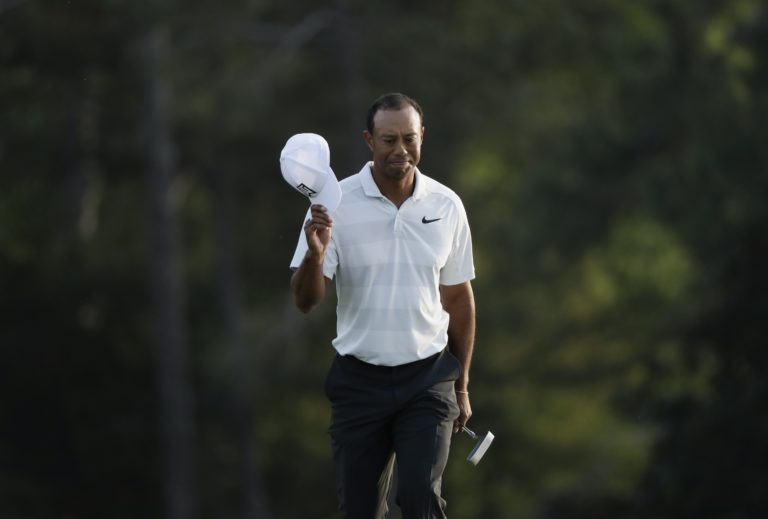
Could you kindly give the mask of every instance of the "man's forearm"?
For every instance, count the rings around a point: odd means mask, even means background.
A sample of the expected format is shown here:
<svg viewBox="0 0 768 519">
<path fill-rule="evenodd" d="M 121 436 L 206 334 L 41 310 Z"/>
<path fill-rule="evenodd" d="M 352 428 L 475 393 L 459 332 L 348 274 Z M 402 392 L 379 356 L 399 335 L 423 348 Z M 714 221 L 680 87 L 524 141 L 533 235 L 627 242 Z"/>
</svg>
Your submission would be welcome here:
<svg viewBox="0 0 768 519">
<path fill-rule="evenodd" d="M 295 304 L 302 312 L 307 313 L 324 297 L 326 284 L 325 278 L 323 274 L 323 258 L 314 255 L 308 251 L 299 267 L 292 275 L 290 285 L 293 295 Z"/>
<path fill-rule="evenodd" d="M 466 283 L 461 289 L 455 290 L 451 287 L 454 294 L 445 294 L 444 307 L 450 316 L 448 332 L 448 346 L 451 352 L 460 362 L 462 366 L 462 372 L 460 377 L 456 382 L 456 390 L 467 391 L 469 380 L 469 374 L 473 351 L 475 334 L 475 305 L 470 283 Z"/>
</svg>

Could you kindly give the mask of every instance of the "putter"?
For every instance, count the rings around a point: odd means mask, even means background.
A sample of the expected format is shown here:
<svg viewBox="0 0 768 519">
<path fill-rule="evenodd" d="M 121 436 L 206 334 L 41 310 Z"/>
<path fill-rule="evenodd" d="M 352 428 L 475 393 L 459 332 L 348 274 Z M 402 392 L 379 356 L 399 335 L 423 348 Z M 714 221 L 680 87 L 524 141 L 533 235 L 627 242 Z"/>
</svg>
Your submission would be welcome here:
<svg viewBox="0 0 768 519">
<path fill-rule="evenodd" d="M 494 435 L 489 430 L 484 436 L 480 436 L 465 426 L 462 426 L 462 430 L 475 440 L 479 440 L 467 457 L 467 460 L 474 465 L 477 465 L 491 444 L 494 439 Z"/>
</svg>

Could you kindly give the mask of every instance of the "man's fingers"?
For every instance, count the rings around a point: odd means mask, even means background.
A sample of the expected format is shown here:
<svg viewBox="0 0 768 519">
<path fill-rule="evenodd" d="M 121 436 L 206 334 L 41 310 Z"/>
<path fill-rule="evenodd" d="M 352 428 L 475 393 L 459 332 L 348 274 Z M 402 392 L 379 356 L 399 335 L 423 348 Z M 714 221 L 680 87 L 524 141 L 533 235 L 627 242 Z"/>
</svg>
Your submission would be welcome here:
<svg viewBox="0 0 768 519">
<path fill-rule="evenodd" d="M 324 206 L 316 204 L 311 206 L 311 213 L 313 221 L 321 222 L 328 226 L 332 225 L 333 220 L 332 219 Z"/>
<path fill-rule="evenodd" d="M 454 421 L 454 433 L 460 432 L 463 426 L 468 422 L 472 415 L 472 411 L 468 396 L 469 395 L 463 392 L 456 394 L 460 413 L 458 418 Z"/>
<path fill-rule="evenodd" d="M 468 417 L 464 416 L 460 416 L 454 423 L 454 432 L 457 433 L 461 431 L 464 425 L 466 425 L 467 421 L 468 421 Z"/>
<path fill-rule="evenodd" d="M 308 230 L 312 230 L 321 231 L 326 229 L 330 229 L 333 225 L 333 221 L 328 217 L 313 217 L 305 222 L 304 228 Z"/>
</svg>

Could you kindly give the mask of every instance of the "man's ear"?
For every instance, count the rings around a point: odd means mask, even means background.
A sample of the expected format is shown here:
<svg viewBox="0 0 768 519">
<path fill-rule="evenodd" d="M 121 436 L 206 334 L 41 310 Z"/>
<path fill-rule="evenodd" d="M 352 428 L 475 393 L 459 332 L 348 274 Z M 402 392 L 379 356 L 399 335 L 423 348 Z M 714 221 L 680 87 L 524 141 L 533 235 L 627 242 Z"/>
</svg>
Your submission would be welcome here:
<svg viewBox="0 0 768 519">
<path fill-rule="evenodd" d="M 363 135 L 365 141 L 370 150 L 373 151 L 373 137 L 370 132 L 367 131 L 369 130 L 364 130 Z"/>
</svg>

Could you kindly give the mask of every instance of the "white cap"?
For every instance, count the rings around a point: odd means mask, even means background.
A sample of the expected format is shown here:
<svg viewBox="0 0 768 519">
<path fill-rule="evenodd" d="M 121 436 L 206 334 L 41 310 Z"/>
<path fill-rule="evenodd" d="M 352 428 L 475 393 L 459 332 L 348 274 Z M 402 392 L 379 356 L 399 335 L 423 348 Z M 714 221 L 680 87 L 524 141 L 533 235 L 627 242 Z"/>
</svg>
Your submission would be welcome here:
<svg viewBox="0 0 768 519">
<path fill-rule="evenodd" d="M 326 207 L 329 212 L 335 211 L 341 199 L 341 189 L 335 175 L 330 166 L 330 153 L 328 144 L 324 138 L 319 135 L 310 133 L 295 134 L 288 139 L 280 155 L 280 164 L 283 177 L 293 188 L 309 198 L 312 204 L 320 204 Z"/>
</svg>

